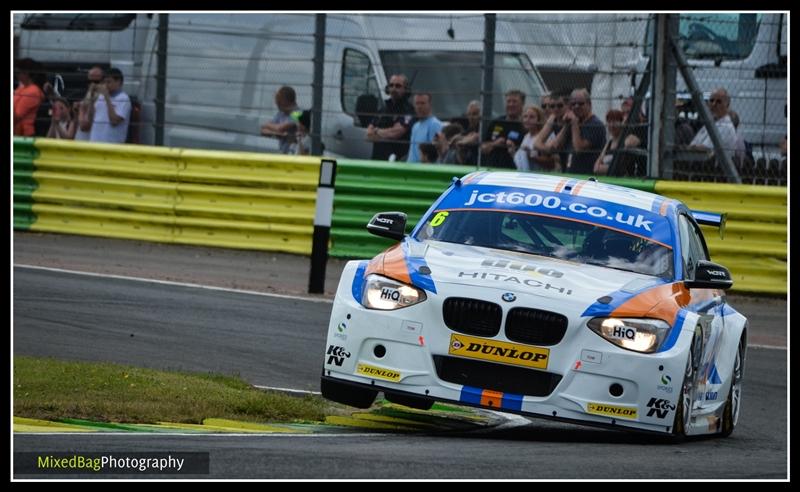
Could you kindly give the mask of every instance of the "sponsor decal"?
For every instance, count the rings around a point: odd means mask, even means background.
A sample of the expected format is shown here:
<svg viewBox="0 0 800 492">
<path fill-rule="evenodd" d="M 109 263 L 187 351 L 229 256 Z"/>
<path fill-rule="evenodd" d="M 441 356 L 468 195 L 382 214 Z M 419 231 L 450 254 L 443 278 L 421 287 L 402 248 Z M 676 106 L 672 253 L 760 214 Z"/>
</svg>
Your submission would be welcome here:
<svg viewBox="0 0 800 492">
<path fill-rule="evenodd" d="M 604 219 L 634 228 L 641 231 L 652 232 L 653 221 L 649 220 L 642 214 L 633 214 L 621 211 L 611 212 L 604 207 L 596 205 L 591 206 L 577 201 L 562 205 L 561 197 L 554 195 L 544 195 L 537 193 L 515 192 L 500 191 L 496 193 L 482 192 L 473 189 L 472 193 L 464 204 L 465 207 L 488 204 L 494 204 L 514 206 L 524 205 L 526 207 L 566 211 L 576 215 L 587 215 L 593 219 Z"/>
<path fill-rule="evenodd" d="M 658 419 L 664 419 L 668 414 L 670 410 L 675 410 L 675 405 L 670 404 L 668 400 L 651 397 L 646 406 L 651 409 L 647 412 L 647 417 L 651 417 L 655 415 Z"/>
<path fill-rule="evenodd" d="M 328 358 L 326 364 L 334 364 L 341 367 L 345 359 L 350 357 L 352 355 L 344 349 L 346 348 L 340 346 L 330 345 L 327 351 Z"/>
<path fill-rule="evenodd" d="M 547 290 L 555 290 L 564 295 L 572 295 L 572 290 L 552 285 L 548 282 L 543 282 L 538 280 L 527 278 L 520 280 L 518 277 L 500 274 L 485 272 L 462 272 L 457 273 L 460 278 L 466 278 L 501 281 L 521 285 L 525 285 L 531 287 L 541 287 Z"/>
<path fill-rule="evenodd" d="M 615 326 L 610 336 L 612 338 L 631 341 L 635 340 L 636 333 L 636 329 L 626 326 Z"/>
<path fill-rule="evenodd" d="M 494 260 L 488 259 L 483 261 L 481 265 L 487 267 L 501 268 L 526 272 L 535 273 L 555 278 L 559 278 L 563 277 L 563 272 L 548 268 L 544 268 L 529 264 L 525 264 L 513 262 L 506 260 Z"/>
<path fill-rule="evenodd" d="M 661 384 L 657 385 L 657 390 L 659 390 L 669 394 L 673 393 L 673 388 L 671 385 L 672 377 L 666 374 L 662 374 L 660 380 Z"/>
<path fill-rule="evenodd" d="M 397 371 L 378 367 L 362 363 L 357 364 L 357 373 L 371 378 L 397 382 L 401 380 L 401 373 Z"/>
<path fill-rule="evenodd" d="M 436 214 L 431 221 L 430 224 L 432 227 L 436 227 L 442 224 L 448 216 L 450 212 L 444 211 L 443 211 Z"/>
<path fill-rule="evenodd" d="M 541 369 L 547 369 L 549 354 L 549 349 L 486 339 L 452 334 L 448 354 L 464 357 Z"/>
<path fill-rule="evenodd" d="M 341 322 L 336 328 L 336 332 L 332 335 L 336 338 L 343 340 L 347 340 L 347 336 L 345 333 L 347 326 L 345 322 Z"/>
<path fill-rule="evenodd" d="M 724 271 L 716 270 L 706 270 L 708 274 L 715 276 L 724 277 L 726 276 L 726 273 Z"/>
<path fill-rule="evenodd" d="M 589 402 L 587 405 L 587 413 L 626 419 L 637 419 L 638 411 L 636 407 L 629 407 L 612 405 Z"/>
<path fill-rule="evenodd" d="M 375 220 L 376 222 L 391 225 L 393 225 L 394 221 L 391 219 L 383 217 L 376 217 Z"/>
<path fill-rule="evenodd" d="M 717 400 L 718 396 L 718 392 L 714 391 L 710 391 L 705 393 L 705 399 L 706 401 L 710 401 Z"/>
<path fill-rule="evenodd" d="M 502 296 L 502 300 L 508 302 L 512 302 L 516 300 L 516 298 L 515 294 L 508 292 L 509 293 L 504 293 Z"/>
<path fill-rule="evenodd" d="M 382 287 L 380 298 L 383 300 L 399 301 L 401 295 L 399 291 L 395 289 L 388 287 Z"/>
</svg>

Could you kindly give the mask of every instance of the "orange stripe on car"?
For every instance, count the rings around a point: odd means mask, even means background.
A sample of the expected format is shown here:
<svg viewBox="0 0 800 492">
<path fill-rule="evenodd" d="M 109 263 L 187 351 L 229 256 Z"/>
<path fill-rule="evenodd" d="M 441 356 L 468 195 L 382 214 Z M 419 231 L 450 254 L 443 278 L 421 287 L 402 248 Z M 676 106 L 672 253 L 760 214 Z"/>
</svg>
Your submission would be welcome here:
<svg viewBox="0 0 800 492">
<path fill-rule="evenodd" d="M 661 205 L 660 207 L 659 214 L 662 216 L 666 216 L 667 209 L 670 202 L 669 200 L 665 200 Z"/>
<path fill-rule="evenodd" d="M 661 319 L 673 325 L 680 309 L 687 306 L 691 300 L 691 294 L 682 281 L 676 283 L 661 285 L 650 289 L 635 296 L 622 304 L 610 314 L 615 317 L 648 317 Z"/>
<path fill-rule="evenodd" d="M 571 194 L 576 196 L 579 195 L 580 192 L 582 188 L 587 182 L 588 181 L 582 181 L 574 188 Z"/>
<path fill-rule="evenodd" d="M 502 404 L 503 393 L 491 390 L 483 390 L 481 394 L 481 405 L 485 406 L 489 406 L 495 408 L 501 408 Z"/>
<path fill-rule="evenodd" d="M 555 189 L 555 192 L 560 192 L 563 188 L 566 183 L 567 183 L 568 179 L 569 178 L 564 178 L 558 183 Z"/>
<path fill-rule="evenodd" d="M 377 256 L 369 263 L 365 272 L 365 276 L 374 273 L 382 275 L 408 284 L 412 283 L 401 244 L 396 244 L 388 249 L 383 253 Z"/>
</svg>

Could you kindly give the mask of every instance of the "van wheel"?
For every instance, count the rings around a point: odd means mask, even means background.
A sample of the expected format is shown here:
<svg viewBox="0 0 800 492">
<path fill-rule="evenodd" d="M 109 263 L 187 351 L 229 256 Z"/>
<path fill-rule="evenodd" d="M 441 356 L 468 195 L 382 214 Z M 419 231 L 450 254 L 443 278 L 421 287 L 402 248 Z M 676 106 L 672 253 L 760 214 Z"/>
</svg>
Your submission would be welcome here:
<svg viewBox="0 0 800 492">
<path fill-rule="evenodd" d="M 738 422 L 741 406 L 743 368 L 744 352 L 744 345 L 743 340 L 740 340 L 732 373 L 731 380 L 731 385 L 723 412 L 721 431 L 721 437 L 728 437 L 734 430 Z"/>
<path fill-rule="evenodd" d="M 419 397 L 407 395 L 402 395 L 395 393 L 391 393 L 385 392 L 384 397 L 390 402 L 412 408 L 424 410 L 428 410 L 434 405 L 434 400 L 429 398 Z"/>
<path fill-rule="evenodd" d="M 358 408 L 369 408 L 376 398 L 378 391 L 374 390 L 365 389 L 324 378 L 321 381 L 321 393 L 324 398 L 339 403 Z"/>
</svg>

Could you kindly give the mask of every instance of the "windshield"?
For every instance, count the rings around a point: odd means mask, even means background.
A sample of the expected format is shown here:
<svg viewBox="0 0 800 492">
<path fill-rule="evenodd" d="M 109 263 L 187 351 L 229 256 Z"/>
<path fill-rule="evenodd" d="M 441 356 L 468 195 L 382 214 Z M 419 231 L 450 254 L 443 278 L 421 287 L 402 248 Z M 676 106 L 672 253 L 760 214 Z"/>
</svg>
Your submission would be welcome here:
<svg viewBox="0 0 800 492">
<path fill-rule="evenodd" d="M 439 119 L 446 120 L 463 115 L 469 102 L 480 98 L 482 75 L 482 52 L 424 51 L 382 51 L 380 56 L 387 80 L 394 74 L 402 73 L 408 77 L 414 92 L 428 92 L 432 94 L 433 112 Z M 504 94 L 510 90 L 517 89 L 525 93 L 528 101 L 537 101 L 545 90 L 542 83 L 526 55 L 509 53 L 495 53 L 495 62 L 493 97 L 493 119 L 504 113 L 505 103 Z"/>
<path fill-rule="evenodd" d="M 39 30 L 88 30 L 109 31 L 122 30 L 127 28 L 135 18 L 136 14 L 31 14 L 26 16 L 21 25 L 22 29 Z"/>
<path fill-rule="evenodd" d="M 757 14 L 689 14 L 680 16 L 679 32 L 682 46 L 688 58 L 701 59 L 705 58 L 714 59 L 743 59 L 750 55 L 754 47 L 761 15 Z"/>
<path fill-rule="evenodd" d="M 631 235 L 611 229 L 573 220 L 501 210 L 449 210 L 434 212 L 416 235 L 416 239 L 422 241 L 430 239 L 439 241 L 520 252 L 606 267 L 672 279 L 672 249 L 642 237 Z"/>
</svg>

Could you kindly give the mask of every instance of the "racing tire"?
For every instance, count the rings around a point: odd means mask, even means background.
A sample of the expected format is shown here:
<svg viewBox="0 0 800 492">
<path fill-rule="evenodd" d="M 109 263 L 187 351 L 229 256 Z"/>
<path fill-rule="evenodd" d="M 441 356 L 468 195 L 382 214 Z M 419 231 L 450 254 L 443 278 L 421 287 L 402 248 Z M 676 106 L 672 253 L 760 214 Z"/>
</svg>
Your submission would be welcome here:
<svg viewBox="0 0 800 492">
<path fill-rule="evenodd" d="M 672 437 L 675 442 L 681 442 L 687 437 L 686 430 L 691 420 L 691 411 L 694 401 L 695 383 L 695 373 L 700 361 L 700 354 L 702 354 L 702 328 L 696 327 L 694 336 L 687 359 L 686 365 L 679 398 L 676 407 L 675 417 L 672 429 Z"/>
<path fill-rule="evenodd" d="M 741 407 L 742 385 L 744 354 L 744 340 L 742 339 L 739 343 L 733 369 L 732 370 L 731 383 L 727 398 L 723 412 L 720 435 L 727 438 L 733 431 L 738 423 Z"/>
<path fill-rule="evenodd" d="M 386 400 L 399 405 L 422 410 L 428 410 L 434 405 L 434 400 L 429 398 L 419 397 L 386 392 L 384 394 Z"/>
<path fill-rule="evenodd" d="M 338 382 L 323 377 L 321 380 L 321 393 L 324 398 L 339 403 L 358 408 L 369 408 L 376 398 L 378 391 L 361 388 L 347 384 Z"/>
</svg>

